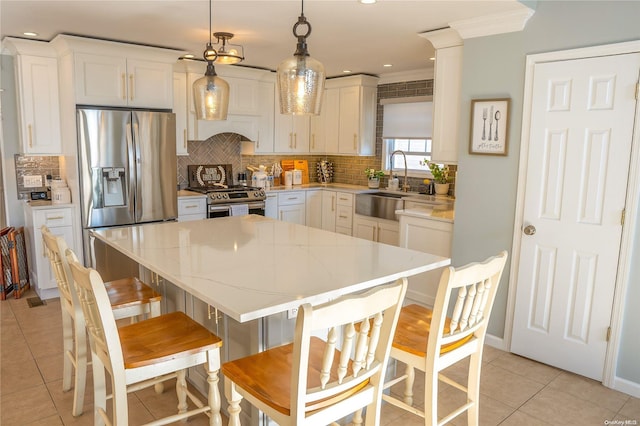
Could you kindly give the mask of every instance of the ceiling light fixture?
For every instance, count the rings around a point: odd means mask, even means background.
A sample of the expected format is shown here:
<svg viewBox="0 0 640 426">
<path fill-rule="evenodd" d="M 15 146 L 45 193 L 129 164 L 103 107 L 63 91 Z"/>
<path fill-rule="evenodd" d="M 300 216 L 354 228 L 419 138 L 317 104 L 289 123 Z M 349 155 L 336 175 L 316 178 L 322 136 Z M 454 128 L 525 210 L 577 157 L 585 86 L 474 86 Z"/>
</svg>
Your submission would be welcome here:
<svg viewBox="0 0 640 426">
<path fill-rule="evenodd" d="M 325 70 L 323 65 L 317 60 L 309 56 L 306 39 L 311 34 L 311 26 L 304 15 L 304 0 L 302 0 L 301 14 L 293 27 L 293 35 L 298 38 L 296 50 L 293 57 L 286 59 L 280 63 L 277 69 L 277 81 L 280 100 L 280 110 L 281 114 L 304 115 L 320 115 L 325 79 Z M 297 34 L 298 26 L 307 26 L 307 31 L 303 34 Z"/>
<path fill-rule="evenodd" d="M 243 46 L 229 43 L 227 42 L 234 37 L 234 33 L 222 32 L 216 32 L 212 34 L 217 40 L 216 46 L 217 45 L 221 44 L 217 51 L 218 55 L 216 62 L 222 64 L 235 64 L 244 60 L 244 51 Z M 228 44 L 229 48 L 226 48 Z"/>
<path fill-rule="evenodd" d="M 229 84 L 224 80 L 216 75 L 214 66 L 214 62 L 217 58 L 218 54 L 212 45 L 211 33 L 212 35 L 211 22 L 212 17 L 211 8 L 211 0 L 209 0 L 209 41 L 203 54 L 204 59 L 207 61 L 207 68 L 204 76 L 193 83 L 193 90 L 195 107 L 197 119 L 210 120 L 226 120 L 227 116 L 229 100 Z"/>
<path fill-rule="evenodd" d="M 32 32 L 24 32 L 23 35 L 31 37 L 35 37 L 38 36 L 38 33 Z"/>
</svg>

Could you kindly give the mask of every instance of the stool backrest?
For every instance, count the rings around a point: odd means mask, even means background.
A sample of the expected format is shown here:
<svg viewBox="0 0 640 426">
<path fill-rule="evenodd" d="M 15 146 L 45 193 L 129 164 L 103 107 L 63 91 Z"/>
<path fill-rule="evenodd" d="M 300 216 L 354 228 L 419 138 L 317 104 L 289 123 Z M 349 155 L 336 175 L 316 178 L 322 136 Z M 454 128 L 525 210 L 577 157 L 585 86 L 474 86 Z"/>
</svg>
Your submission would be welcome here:
<svg viewBox="0 0 640 426">
<path fill-rule="evenodd" d="M 57 285 L 63 301 L 67 306 L 75 312 L 74 318 L 82 319 L 82 311 L 71 274 L 67 260 L 64 254 L 68 247 L 65 240 L 61 237 L 53 234 L 45 224 L 41 228 L 44 245 L 44 252 L 49 261 L 56 280 Z"/>
<path fill-rule="evenodd" d="M 112 373 L 125 370 L 122 351 L 116 323 L 107 292 L 100 274 L 94 269 L 85 267 L 79 262 L 77 257 L 71 249 L 67 249 L 65 253 L 84 315 L 87 329 L 93 354 L 99 357 L 105 368 Z"/>
<path fill-rule="evenodd" d="M 297 419 L 294 424 L 302 424 L 309 412 L 338 404 L 347 408 L 345 415 L 355 411 L 365 399 L 372 401 L 381 398 L 384 375 L 388 361 L 393 336 L 407 285 L 405 278 L 393 284 L 377 287 L 362 294 L 346 296 L 316 307 L 306 304 L 301 306 L 297 318 L 293 349 L 293 365 L 291 381 L 291 417 Z M 322 356 L 321 371 L 309 370 L 309 358 Z M 320 331 L 327 336 L 323 340 L 313 336 Z M 377 417 L 380 412 L 366 414 Z M 363 397 L 367 391 L 371 394 Z"/>
</svg>

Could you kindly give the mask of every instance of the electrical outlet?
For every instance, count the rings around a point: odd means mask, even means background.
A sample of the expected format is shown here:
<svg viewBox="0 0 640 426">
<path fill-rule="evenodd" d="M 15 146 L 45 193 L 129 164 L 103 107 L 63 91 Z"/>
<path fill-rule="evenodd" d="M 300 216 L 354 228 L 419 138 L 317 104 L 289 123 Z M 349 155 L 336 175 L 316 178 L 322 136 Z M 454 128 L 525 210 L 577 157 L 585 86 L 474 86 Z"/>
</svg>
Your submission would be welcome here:
<svg viewBox="0 0 640 426">
<path fill-rule="evenodd" d="M 25 188 L 29 188 L 42 187 L 43 185 L 42 180 L 42 176 L 38 175 L 25 175 L 23 178 L 23 185 Z"/>
<path fill-rule="evenodd" d="M 292 308 L 287 311 L 287 319 L 295 319 L 297 316 L 298 312 L 298 308 Z"/>
</svg>

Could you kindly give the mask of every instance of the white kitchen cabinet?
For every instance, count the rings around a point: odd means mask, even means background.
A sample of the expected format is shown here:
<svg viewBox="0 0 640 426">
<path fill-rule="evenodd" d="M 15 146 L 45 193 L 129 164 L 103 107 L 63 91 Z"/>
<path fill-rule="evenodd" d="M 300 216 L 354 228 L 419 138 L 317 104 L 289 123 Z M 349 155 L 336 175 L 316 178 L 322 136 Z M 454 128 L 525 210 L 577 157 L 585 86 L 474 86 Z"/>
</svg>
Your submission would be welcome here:
<svg viewBox="0 0 640 426">
<path fill-rule="evenodd" d="M 323 206 L 324 202 L 325 191 L 317 189 L 318 190 L 306 190 L 306 204 L 305 208 L 306 212 L 306 225 L 314 228 L 323 229 L 324 210 Z"/>
<path fill-rule="evenodd" d="M 207 217 L 207 208 L 206 195 L 200 196 L 178 196 L 178 221 L 186 221 L 203 219 Z"/>
<path fill-rule="evenodd" d="M 336 206 L 335 231 L 342 234 L 348 235 L 352 235 L 353 219 L 353 207 L 354 195 L 350 193 L 340 192 L 336 192 Z"/>
<path fill-rule="evenodd" d="M 75 58 L 75 78 L 76 100 L 78 104 L 149 108 L 166 108 L 171 109 L 173 105 L 173 73 L 172 64 L 160 61 L 142 60 L 135 57 L 135 53 L 124 47 L 120 55 L 115 55 L 95 53 L 76 53 Z"/>
<path fill-rule="evenodd" d="M 340 88 L 340 112 L 338 154 L 361 155 L 375 155 L 375 114 L 377 90 L 375 87 L 359 86 Z"/>
<path fill-rule="evenodd" d="M 188 109 L 187 100 L 187 77 L 186 73 L 180 72 L 173 72 L 173 109 L 176 119 L 176 155 L 180 156 L 184 156 L 188 155 L 188 143 L 187 120 Z"/>
<path fill-rule="evenodd" d="M 334 232 L 336 231 L 336 222 L 337 200 L 337 195 L 336 191 L 324 190 L 322 192 L 321 223 L 321 229 L 322 229 Z"/>
<path fill-rule="evenodd" d="M 312 116 L 310 120 L 310 152 L 315 153 L 338 153 L 339 128 L 340 108 L 340 89 L 336 88 L 326 88 L 324 94 L 322 105 L 321 114 L 317 116 Z"/>
<path fill-rule="evenodd" d="M 31 284 L 40 298 L 45 299 L 59 297 L 59 294 L 55 277 L 51 269 L 49 259 L 45 256 L 41 230 L 42 225 L 46 225 L 54 235 L 62 237 L 68 245 L 78 256 L 82 255 L 78 248 L 79 244 L 77 240 L 78 236 L 73 226 L 74 216 L 73 208 L 69 205 L 59 206 L 33 207 L 29 204 L 25 204 L 25 232 L 27 237 L 29 274 Z"/>
<path fill-rule="evenodd" d="M 304 225 L 306 224 L 306 200 L 305 191 L 286 191 L 278 194 L 278 219 L 282 221 Z"/>
<path fill-rule="evenodd" d="M 254 152 L 260 154 L 274 152 L 274 109 L 275 83 L 266 81 L 260 81 L 258 86 L 259 96 L 259 108 L 260 114 L 258 117 L 258 132 L 257 136 L 254 140 L 255 143 Z"/>
<path fill-rule="evenodd" d="M 304 116 L 280 114 L 279 109 L 279 98 L 276 96 L 274 111 L 275 118 L 274 123 L 274 152 L 281 153 L 309 153 L 309 148 L 310 120 L 310 116 Z"/>
<path fill-rule="evenodd" d="M 267 193 L 265 201 L 265 217 L 276 219 L 278 219 L 278 195 L 275 193 Z"/>
<path fill-rule="evenodd" d="M 4 38 L 4 46 L 15 56 L 16 82 L 20 143 L 21 147 L 20 152 L 27 154 L 62 154 L 58 78 L 58 66 L 54 49 L 42 42 L 9 38 Z"/>
<path fill-rule="evenodd" d="M 401 247 L 407 248 L 445 257 L 451 257 L 453 222 L 438 220 L 411 214 L 407 212 L 399 215 L 400 234 L 399 243 Z M 427 306 L 433 306 L 442 268 L 423 273 L 409 278 L 409 285 L 406 297 Z"/>
<path fill-rule="evenodd" d="M 398 246 L 399 244 L 399 222 L 362 216 L 355 214 L 353 221 L 353 236 L 366 239 L 372 241 Z"/>
</svg>

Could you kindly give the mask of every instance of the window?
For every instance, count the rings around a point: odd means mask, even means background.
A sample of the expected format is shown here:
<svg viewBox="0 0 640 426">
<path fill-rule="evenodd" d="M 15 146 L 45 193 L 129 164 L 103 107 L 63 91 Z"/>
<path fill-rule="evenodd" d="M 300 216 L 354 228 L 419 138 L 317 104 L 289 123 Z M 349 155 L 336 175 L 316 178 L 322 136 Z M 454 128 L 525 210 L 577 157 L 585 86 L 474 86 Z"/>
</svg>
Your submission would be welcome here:
<svg viewBox="0 0 640 426">
<path fill-rule="evenodd" d="M 390 164 L 391 159 L 391 155 L 394 151 L 399 150 L 403 151 L 406 157 L 408 174 L 415 176 L 420 176 L 425 175 L 430 170 L 424 160 L 430 161 L 431 157 L 431 152 L 432 142 L 431 138 L 423 139 L 410 139 L 406 138 L 402 139 L 399 138 L 395 139 L 384 139 L 384 144 L 383 169 L 390 170 L 394 173 L 404 173 L 404 157 L 400 154 L 396 154 L 393 158 L 393 164 Z"/>
</svg>

